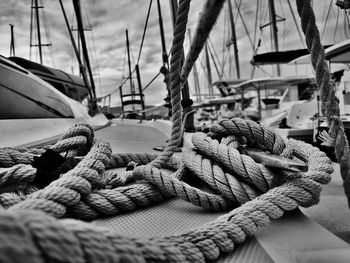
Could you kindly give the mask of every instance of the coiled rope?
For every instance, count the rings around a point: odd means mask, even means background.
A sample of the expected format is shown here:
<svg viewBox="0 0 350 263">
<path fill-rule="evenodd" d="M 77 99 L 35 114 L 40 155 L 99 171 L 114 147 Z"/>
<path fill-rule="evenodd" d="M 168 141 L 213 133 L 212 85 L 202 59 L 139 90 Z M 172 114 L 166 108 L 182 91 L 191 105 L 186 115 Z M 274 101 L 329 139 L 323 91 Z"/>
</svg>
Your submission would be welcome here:
<svg viewBox="0 0 350 263">
<path fill-rule="evenodd" d="M 180 86 L 180 60 L 174 44 L 173 49 L 171 73 L 171 92 L 173 108 L 173 129 L 171 139 L 165 153 L 158 157 L 146 154 L 112 154 L 109 144 L 93 138 L 93 132 L 87 125 L 77 124 L 52 147 L 66 157 L 74 158 L 87 152 L 81 161 L 54 181 L 44 188 L 27 195 L 25 191 L 32 192 L 29 185 L 35 169 L 32 169 L 29 176 L 23 176 L 23 185 L 20 191 L 0 195 L 0 200 L 7 209 L 0 208 L 0 262 L 15 262 L 20 258 L 25 258 L 27 262 L 203 262 L 218 259 L 221 254 L 232 251 L 235 245 L 243 242 L 249 236 L 253 235 L 259 227 L 265 226 L 273 219 L 281 217 L 286 210 L 292 210 L 299 206 L 309 206 L 318 202 L 322 185 L 328 183 L 333 170 L 330 160 L 318 149 L 299 141 L 285 139 L 254 122 L 238 119 L 226 120 L 214 126 L 209 134 L 197 134 L 193 136 L 194 149 L 184 154 L 182 162 L 171 158 L 173 147 L 177 145 L 181 123 Z M 71 219 L 57 219 L 53 217 L 77 217 L 89 220 L 102 215 L 113 215 L 157 203 L 171 196 L 177 196 L 210 210 L 230 210 L 228 213 L 209 223 L 182 234 L 144 239 L 126 237 L 107 229 Z M 263 166 L 255 164 L 248 156 L 239 155 L 238 151 L 242 144 L 267 151 L 290 158 L 295 157 L 305 161 L 308 166 L 308 171 L 289 176 L 283 173 L 276 175 Z M 181 180 L 194 174 L 201 178 L 217 192 L 212 194 L 193 187 Z M 185 27 L 190 1 L 180 0 L 177 18 L 177 27 Z M 118 175 L 105 169 L 120 167 L 135 159 L 139 165 L 132 170 Z M 176 28 L 174 34 L 174 43 L 183 42 L 184 30 Z M 32 154 L 23 162 L 30 164 L 36 153 L 22 150 L 17 153 Z M 7 173 L 0 182 L 6 182 L 11 187 L 11 173 Z M 136 183 L 132 185 L 124 185 L 136 179 L 146 180 L 150 183 Z M 8 159 L 18 166 L 22 158 L 15 158 L 12 152 L 12 157 Z M 169 174 L 158 168 L 162 167 L 175 169 L 174 174 Z M 83 139 L 81 130 L 90 131 Z M 212 19 L 214 23 L 219 12 L 214 12 Z M 221 1 L 207 1 L 210 5 Z M 13 168 L 7 163 L 7 171 Z M 208 14 L 204 8 L 203 16 Z M 71 143 L 63 144 L 67 140 Z M 273 180 L 278 176 L 280 180 Z"/>
</svg>

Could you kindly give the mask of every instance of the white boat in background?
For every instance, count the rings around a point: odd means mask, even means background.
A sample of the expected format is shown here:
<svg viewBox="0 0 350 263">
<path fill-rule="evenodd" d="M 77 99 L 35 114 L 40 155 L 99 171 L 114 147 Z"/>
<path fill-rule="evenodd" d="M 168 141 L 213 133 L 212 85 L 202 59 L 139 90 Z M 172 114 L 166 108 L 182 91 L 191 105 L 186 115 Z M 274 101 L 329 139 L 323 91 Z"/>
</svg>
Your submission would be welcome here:
<svg viewBox="0 0 350 263">
<path fill-rule="evenodd" d="M 76 123 L 81 122 L 88 122 L 95 128 L 102 127 L 109 123 L 103 114 L 98 114 L 92 117 L 88 114 L 88 107 L 79 102 L 68 97 L 40 78 L 18 65 L 4 57 L 0 56 L 0 127 L 1 125 L 0 144 L 2 147 L 11 146 L 15 139 L 17 145 L 30 146 L 33 141 L 41 140 L 45 142 L 56 139 L 70 127 Z"/>
<path fill-rule="evenodd" d="M 268 127 L 276 129 L 283 135 L 308 141 L 312 141 L 313 127 L 312 119 L 318 111 L 316 91 L 317 90 L 314 77 L 306 76 L 289 76 L 285 77 L 277 77 L 259 78 L 245 81 L 236 85 L 228 85 L 225 87 L 221 86 L 222 89 L 230 90 L 230 92 L 235 91 L 236 95 L 225 97 L 225 99 L 235 99 L 238 108 L 243 112 L 243 117 L 258 121 Z M 236 97 L 240 97 L 239 102 Z"/>
<path fill-rule="evenodd" d="M 347 39 L 332 46 L 326 49 L 325 50 L 325 54 L 326 60 L 328 60 L 330 69 L 332 72 L 341 71 L 341 72 L 337 79 L 335 79 L 336 87 L 336 95 L 339 99 L 340 117 L 344 125 L 345 131 L 349 139 L 350 131 L 350 74 L 349 70 L 350 58 L 350 39 Z M 325 120 L 325 117 L 320 114 L 319 113 L 319 117 L 315 119 L 314 128 L 314 137 L 316 138 L 320 131 L 327 129 L 327 124 Z M 311 64 L 310 55 L 306 55 L 301 57 L 290 62 L 290 64 Z"/>
</svg>

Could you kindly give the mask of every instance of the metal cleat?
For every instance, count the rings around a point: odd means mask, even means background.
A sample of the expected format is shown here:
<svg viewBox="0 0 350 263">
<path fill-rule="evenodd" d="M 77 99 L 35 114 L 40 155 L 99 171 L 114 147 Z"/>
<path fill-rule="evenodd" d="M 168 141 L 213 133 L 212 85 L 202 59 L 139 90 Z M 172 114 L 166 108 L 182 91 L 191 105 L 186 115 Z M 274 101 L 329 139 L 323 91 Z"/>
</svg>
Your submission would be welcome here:
<svg viewBox="0 0 350 263">
<path fill-rule="evenodd" d="M 304 172 L 308 170 L 308 169 L 307 165 L 303 162 L 299 160 L 293 160 L 267 152 L 257 149 L 250 148 L 246 148 L 242 150 L 244 154 L 245 154 L 251 157 L 255 162 L 260 163 L 266 166 L 266 167 L 280 169 L 287 171 L 296 172 Z"/>
</svg>

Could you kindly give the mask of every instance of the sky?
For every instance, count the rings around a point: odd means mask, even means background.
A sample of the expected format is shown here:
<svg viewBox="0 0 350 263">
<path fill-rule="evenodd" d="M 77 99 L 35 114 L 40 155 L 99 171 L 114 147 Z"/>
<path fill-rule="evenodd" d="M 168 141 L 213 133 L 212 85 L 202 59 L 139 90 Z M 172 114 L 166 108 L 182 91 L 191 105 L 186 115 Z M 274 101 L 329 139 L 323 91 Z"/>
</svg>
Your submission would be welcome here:
<svg viewBox="0 0 350 263">
<path fill-rule="evenodd" d="M 93 29 L 85 32 L 94 73 L 98 96 L 113 93 L 112 105 L 120 104 L 119 93 L 117 89 L 128 73 L 126 57 L 126 49 L 125 30 L 128 29 L 131 48 L 131 56 L 132 70 L 137 61 L 146 17 L 150 1 L 144 0 L 81 0 L 84 27 Z M 252 70 L 250 60 L 260 38 L 262 44 L 258 49 L 258 53 L 271 50 L 270 31 L 268 26 L 254 34 L 255 22 L 256 17 L 258 27 L 268 23 L 268 9 L 267 0 L 260 0 L 260 10 L 256 16 L 256 1 L 231 0 L 233 9 L 241 69 L 241 78 L 250 78 Z M 77 74 L 78 68 L 62 13 L 60 8 L 59 1 L 40 0 L 39 2 L 44 8 L 40 18 L 47 25 L 41 27 L 42 35 L 42 43 L 52 43 L 51 48 L 43 47 L 44 64 L 49 66 L 58 68 L 67 72 Z M 13 0 L 0 2 L 0 54 L 6 57 L 10 55 L 10 29 L 9 24 L 14 24 L 15 48 L 16 56 L 27 58 L 38 62 L 38 51 L 34 48 L 30 49 L 30 19 L 31 1 Z M 158 72 L 162 64 L 161 46 L 156 1 L 154 0 L 152 6 L 144 43 L 139 62 L 142 84 L 144 88 Z M 325 0 L 318 0 L 314 6 L 317 20 L 324 44 L 329 44 L 340 41 L 348 37 L 344 28 L 344 15 L 335 5 L 335 1 Z M 280 50 L 303 48 L 303 41 L 299 38 L 288 1 L 284 0 L 275 0 L 277 17 L 286 19 L 278 23 Z M 217 58 L 216 66 L 220 72 L 227 51 L 226 44 L 230 35 L 228 21 L 228 14 L 225 6 L 211 34 L 209 44 L 213 57 Z M 166 89 L 161 75 L 145 91 L 146 104 L 155 105 L 161 103 L 166 95 Z M 160 0 L 164 24 L 167 51 L 170 50 L 172 38 L 172 25 L 169 4 L 169 0 Z M 200 0 L 192 0 L 188 26 L 193 33 L 204 1 Z M 207 88 L 207 75 L 205 71 L 205 59 L 202 54 L 197 64 L 201 89 Z M 76 27 L 76 23 L 71 0 L 62 0 L 71 26 Z M 270 66 L 265 66 L 255 70 L 254 77 L 260 77 L 276 74 L 275 69 Z M 224 78 L 236 78 L 232 59 L 230 75 L 227 58 L 224 70 Z M 283 68 L 282 73 L 289 74 L 295 74 L 296 70 L 292 65 Z M 215 65 L 211 60 L 211 68 L 214 81 L 220 79 L 216 73 Z M 291 5 L 298 23 L 299 19 L 295 6 L 295 0 L 290 0 Z M 191 74 L 189 81 L 190 91 L 194 94 L 193 78 Z M 313 74 L 308 66 L 298 72 Z M 188 48 L 188 36 L 185 41 L 185 53 Z M 32 43 L 36 44 L 35 34 Z M 231 45 L 230 50 L 232 56 L 232 49 Z"/>
</svg>

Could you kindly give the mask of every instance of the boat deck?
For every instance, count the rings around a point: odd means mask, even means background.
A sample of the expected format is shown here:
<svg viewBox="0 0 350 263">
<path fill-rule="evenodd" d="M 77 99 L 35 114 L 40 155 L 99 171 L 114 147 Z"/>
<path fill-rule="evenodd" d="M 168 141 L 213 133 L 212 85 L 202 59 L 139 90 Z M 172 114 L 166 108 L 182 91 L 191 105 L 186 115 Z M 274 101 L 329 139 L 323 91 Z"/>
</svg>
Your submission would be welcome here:
<svg viewBox="0 0 350 263">
<path fill-rule="evenodd" d="M 155 145 L 165 145 L 168 138 L 164 133 L 153 127 L 142 126 L 140 129 L 141 123 L 135 122 L 121 121 L 112 123 L 111 126 L 99 130 L 95 132 L 95 137 L 110 142 L 113 152 L 123 153 L 130 152 L 137 153 L 154 152 L 159 153 L 159 151 L 152 150 Z"/>
<path fill-rule="evenodd" d="M 259 230 L 254 237 L 249 237 L 244 244 L 236 246 L 234 252 L 220 258 L 219 262 L 325 262 L 349 262 L 350 254 L 350 245 L 346 242 L 350 228 L 350 213 L 343 190 L 338 166 L 335 163 L 335 171 L 332 182 L 326 186 L 322 194 L 320 204 L 310 208 L 286 212 L 282 218 L 272 221 L 270 225 Z M 141 238 L 179 234 L 212 221 L 224 213 L 208 213 L 201 208 L 177 198 L 173 198 L 163 203 L 129 213 L 95 220 L 91 223 L 106 227 L 128 237 L 137 237 Z M 104 140 L 110 143 L 114 152 L 156 152 L 152 147 L 166 144 L 170 128 L 160 121 L 139 123 L 135 120 L 113 120 L 111 125 L 95 131 L 95 138 Z M 190 133 L 184 138 L 185 148 L 190 146 L 189 141 Z M 41 139 L 43 134 L 38 132 L 38 145 L 42 145 L 43 141 Z M 35 147 L 35 142 L 30 144 Z M 337 237 L 341 236 L 344 240 Z"/>
<path fill-rule="evenodd" d="M 326 188 L 323 194 L 319 205 L 306 209 L 302 209 L 303 213 L 298 210 L 287 212 L 281 219 L 273 221 L 269 226 L 259 230 L 256 236 L 249 238 L 245 244 L 237 246 L 235 252 L 221 258 L 219 262 L 329 262 L 347 262 L 350 257 L 350 245 L 330 232 L 340 232 L 345 233 L 350 227 L 350 221 L 346 222 L 350 214 L 349 210 L 345 205 L 346 200 L 339 179 L 339 170 L 336 169 L 334 179 Z M 198 207 L 177 198 L 173 198 L 163 203 L 122 215 L 95 220 L 93 223 L 101 226 L 105 226 L 116 231 L 121 234 L 134 237 L 142 237 L 163 236 L 175 234 L 179 234 L 214 220 L 224 213 L 209 213 Z M 154 145 L 165 145 L 166 135 L 153 127 L 139 127 L 138 123 L 125 121 L 116 121 L 112 126 L 96 131 L 96 137 L 110 142 L 114 152 L 153 152 Z"/>
</svg>

